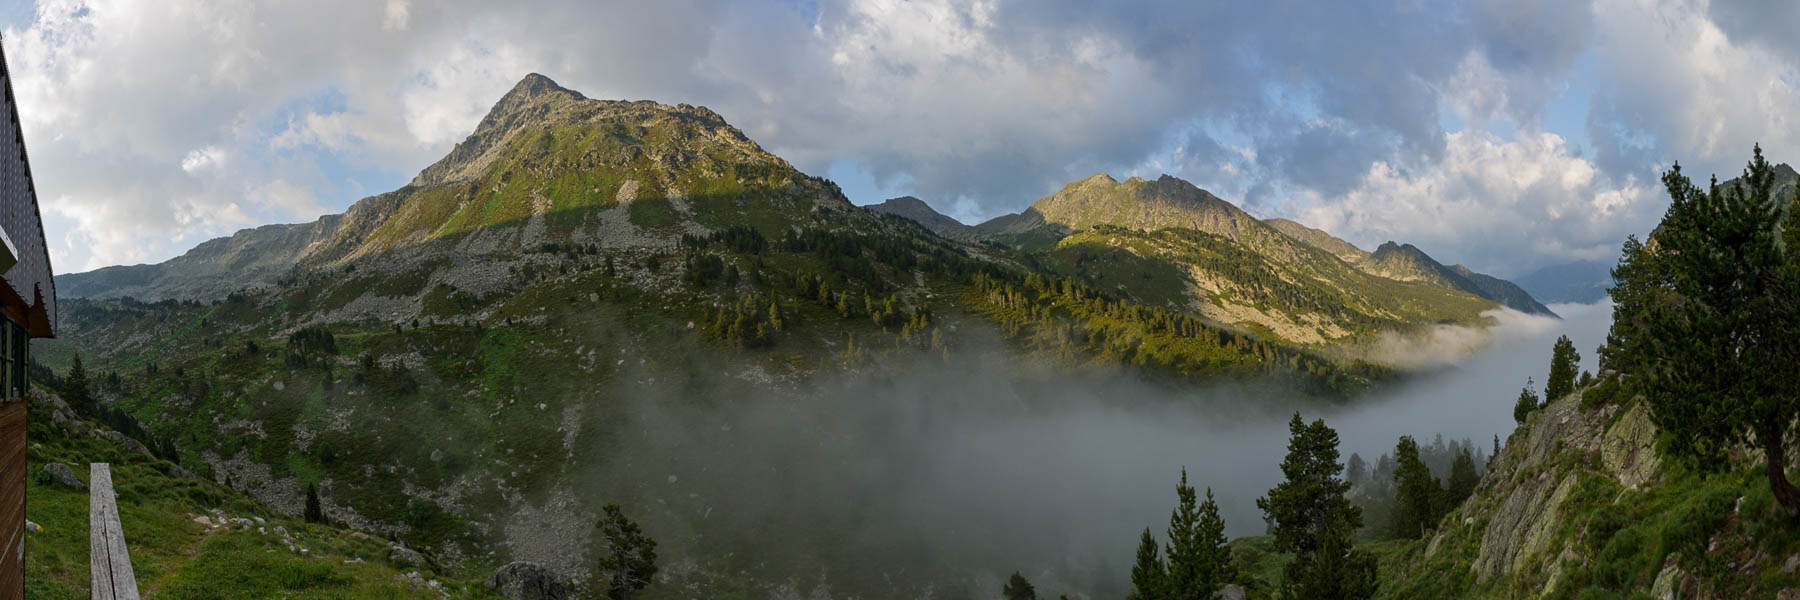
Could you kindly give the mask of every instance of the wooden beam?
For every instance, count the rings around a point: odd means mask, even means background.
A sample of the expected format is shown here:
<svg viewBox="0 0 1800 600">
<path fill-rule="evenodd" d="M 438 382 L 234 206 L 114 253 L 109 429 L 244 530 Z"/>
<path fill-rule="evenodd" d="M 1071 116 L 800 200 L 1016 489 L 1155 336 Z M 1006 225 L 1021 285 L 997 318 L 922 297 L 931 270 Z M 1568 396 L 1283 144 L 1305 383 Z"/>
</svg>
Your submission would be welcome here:
<svg viewBox="0 0 1800 600">
<path fill-rule="evenodd" d="M 120 526 L 113 487 L 108 463 L 91 463 L 90 468 L 90 545 L 91 599 L 96 600 L 140 600 L 123 533 Z"/>
<path fill-rule="evenodd" d="M 27 403 L 23 398 L 0 398 L 0 600 L 19 600 L 23 599 L 24 571 L 23 555 L 27 468 Z M 0 390 L 4 390 L 4 382 L 0 382 Z"/>
</svg>

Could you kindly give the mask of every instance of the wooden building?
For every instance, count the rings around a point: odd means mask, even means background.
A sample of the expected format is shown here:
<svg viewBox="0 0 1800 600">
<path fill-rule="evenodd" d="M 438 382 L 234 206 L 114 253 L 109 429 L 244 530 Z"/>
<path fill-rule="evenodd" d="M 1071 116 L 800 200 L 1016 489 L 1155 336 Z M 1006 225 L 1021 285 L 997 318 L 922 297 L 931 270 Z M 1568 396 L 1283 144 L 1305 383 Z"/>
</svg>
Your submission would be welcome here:
<svg viewBox="0 0 1800 600">
<path fill-rule="evenodd" d="M 4 51 L 0 47 L 0 87 L 4 87 L 4 112 L 11 124 L 0 126 L 0 281 L 0 354 L 0 600 L 15 600 L 23 597 L 26 477 L 27 373 L 29 338 L 54 337 L 56 320 L 55 289 L 45 238 L 13 90 L 11 74 L 6 65 Z"/>
</svg>

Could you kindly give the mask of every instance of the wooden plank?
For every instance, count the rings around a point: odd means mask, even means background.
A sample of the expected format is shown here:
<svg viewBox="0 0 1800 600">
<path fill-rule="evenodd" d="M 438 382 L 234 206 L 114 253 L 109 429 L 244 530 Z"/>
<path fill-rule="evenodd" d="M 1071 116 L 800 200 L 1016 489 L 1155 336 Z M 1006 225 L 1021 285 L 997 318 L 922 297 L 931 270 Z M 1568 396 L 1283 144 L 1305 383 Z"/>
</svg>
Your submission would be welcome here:
<svg viewBox="0 0 1800 600">
<path fill-rule="evenodd" d="M 27 423 L 27 402 L 22 398 L 0 399 L 0 600 L 19 600 L 23 598 L 24 570 L 23 555 L 25 540 L 24 522 L 25 516 L 27 461 L 26 435 Z"/>
<path fill-rule="evenodd" d="M 91 463 L 90 468 L 90 551 L 91 595 L 92 600 L 138 600 L 139 596 L 124 537 L 119 522 L 109 463 Z"/>
</svg>

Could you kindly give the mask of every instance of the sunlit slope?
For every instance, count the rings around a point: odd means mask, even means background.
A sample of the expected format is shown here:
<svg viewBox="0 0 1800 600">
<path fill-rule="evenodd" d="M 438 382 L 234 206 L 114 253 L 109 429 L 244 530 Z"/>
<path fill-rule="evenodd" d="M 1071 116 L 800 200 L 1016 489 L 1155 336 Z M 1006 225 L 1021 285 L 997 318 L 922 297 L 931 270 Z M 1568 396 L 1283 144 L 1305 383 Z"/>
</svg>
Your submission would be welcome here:
<svg viewBox="0 0 1800 600">
<path fill-rule="evenodd" d="M 1470 499 L 1447 515 L 1424 540 L 1382 543 L 1383 597 L 1544 598 L 1627 598 L 1658 597 L 1776 598 L 1779 591 L 1800 586 L 1800 574 L 1791 567 L 1800 548 L 1792 521 L 1774 500 L 1761 461 L 1742 457 L 1723 475 L 1704 476 L 1680 464 L 1662 460 L 1656 449 L 1658 434 L 1641 399 L 1624 398 L 1614 374 L 1532 413 L 1529 421 L 1513 433 Z"/>
</svg>

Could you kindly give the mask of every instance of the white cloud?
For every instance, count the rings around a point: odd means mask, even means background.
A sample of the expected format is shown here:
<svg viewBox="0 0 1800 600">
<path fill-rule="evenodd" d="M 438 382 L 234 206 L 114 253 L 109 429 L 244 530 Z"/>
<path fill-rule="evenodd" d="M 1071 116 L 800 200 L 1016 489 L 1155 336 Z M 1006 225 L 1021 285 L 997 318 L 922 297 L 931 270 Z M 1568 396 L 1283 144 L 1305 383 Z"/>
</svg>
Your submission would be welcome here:
<svg viewBox="0 0 1800 600">
<path fill-rule="evenodd" d="M 1598 259 L 1615 255 L 1625 235 L 1647 231 L 1664 207 L 1655 182 L 1628 178 L 1616 185 L 1589 161 L 1571 154 L 1564 139 L 1552 133 L 1521 134 L 1511 143 L 1474 129 L 1448 135 L 1445 157 L 1431 169 L 1411 173 L 1380 162 L 1370 168 L 1356 188 L 1342 197 L 1318 201 L 1301 211 L 1301 220 L 1369 249 L 1389 240 L 1413 243 L 1446 263 L 1461 262 L 1476 270 L 1508 276 L 1522 275 L 1537 267 L 1575 259 Z"/>
<path fill-rule="evenodd" d="M 190 151 L 181 161 L 181 169 L 190 174 L 194 174 L 204 169 L 218 167 L 225 161 L 225 152 L 216 146 L 209 146 Z"/>
<path fill-rule="evenodd" d="M 825 0 L 816 4 L 772 1 L 538 2 L 523 6 L 452 0 L 417 6 L 405 0 L 224 4 L 201 1 L 43 0 L 29 28 L 4 32 L 40 193 L 68 206 L 47 210 L 59 270 L 166 257 L 246 223 L 305 220 L 407 179 L 464 137 L 496 99 L 527 72 L 541 72 L 592 97 L 706 104 L 803 169 L 819 175 L 840 161 L 970 219 L 1013 210 L 1069 181 L 1098 171 L 1170 170 L 1253 207 L 1277 207 L 1363 243 L 1393 236 L 1451 260 L 1532 265 L 1613 251 L 1625 231 L 1642 232 L 1660 204 L 1649 184 L 1668 160 L 1730 173 L 1758 139 L 1778 161 L 1800 156 L 1800 133 L 1785 120 L 1800 109 L 1794 48 L 1719 0 L 1595 0 L 1595 5 L 1547 0 L 1468 0 L 1452 3 L 1325 3 L 1300 11 L 1253 3 L 1201 6 L 1175 0 L 1097 4 L 1063 0 Z M 1580 84 L 1593 89 L 1587 155 L 1562 140 L 1579 132 L 1544 132 L 1550 105 L 1590 63 Z M 1445 131 L 1442 109 L 1468 122 L 1467 132 L 1508 123 L 1516 139 Z M 351 180 L 346 170 L 381 173 L 382 181 Z M 1504 222 L 1514 233 L 1470 231 Z"/>
<path fill-rule="evenodd" d="M 410 12 L 409 2 L 405 0 L 387 0 L 383 20 L 383 29 L 389 31 L 398 31 L 407 29 Z"/>
</svg>

